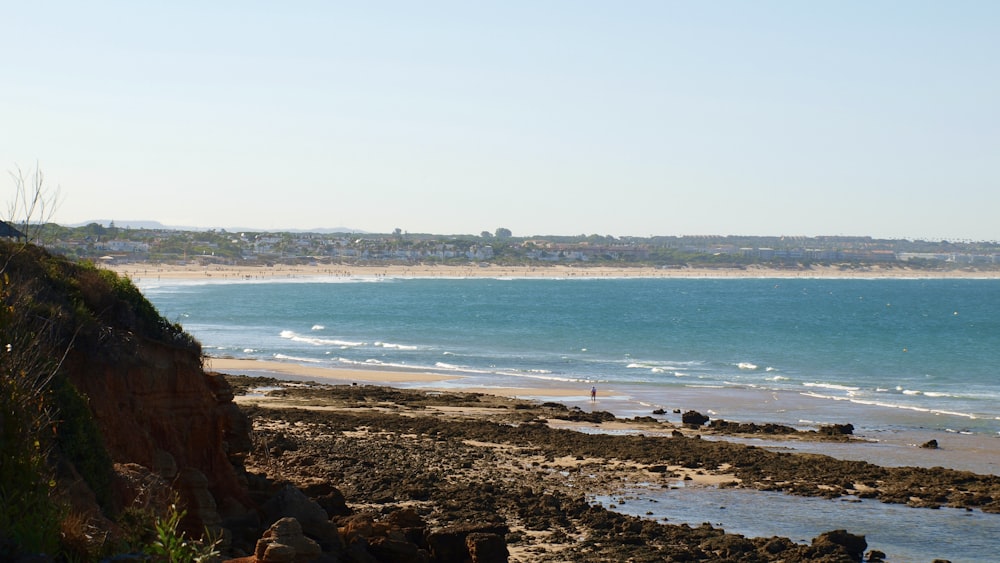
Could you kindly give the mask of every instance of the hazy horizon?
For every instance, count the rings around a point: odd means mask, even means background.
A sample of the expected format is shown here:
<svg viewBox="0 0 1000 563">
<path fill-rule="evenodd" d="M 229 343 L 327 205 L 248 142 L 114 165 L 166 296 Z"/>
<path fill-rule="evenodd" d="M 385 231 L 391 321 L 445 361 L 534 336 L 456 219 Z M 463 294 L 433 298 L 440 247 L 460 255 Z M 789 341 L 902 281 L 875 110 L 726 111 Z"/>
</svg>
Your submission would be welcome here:
<svg viewBox="0 0 1000 563">
<path fill-rule="evenodd" d="M 154 230 L 159 229 L 183 231 L 223 231 L 231 233 L 249 232 L 254 233 L 295 233 L 392 235 L 394 231 L 379 231 L 341 226 L 305 228 L 297 227 L 268 229 L 244 225 L 231 225 L 191 226 L 167 224 L 154 220 L 131 220 L 94 219 L 70 223 L 57 223 L 64 227 L 77 228 L 96 223 L 108 228 L 113 222 L 115 227 L 121 228 Z M 862 233 L 840 234 L 794 235 L 765 235 L 738 233 L 655 234 L 647 235 L 630 235 L 610 233 L 597 233 L 583 231 L 576 233 L 540 232 L 524 233 L 512 232 L 512 238 L 553 237 L 587 237 L 592 235 L 609 236 L 616 238 L 688 237 L 753 238 L 815 238 L 832 237 L 855 238 L 870 238 L 874 240 L 945 242 L 968 244 L 999 244 L 998 240 L 880 237 Z M 491 237 L 495 236 L 495 229 L 483 229 L 477 232 L 402 231 L 402 235 L 456 236 L 482 237 L 482 232 L 489 232 Z"/>
<path fill-rule="evenodd" d="M 869 236 L 888 239 L 996 241 L 1000 236 L 995 210 L 1000 208 L 1000 33 L 1000 2 L 965 0 L 949 2 L 639 1 L 621 4 L 558 0 L 553 2 L 307 3 L 223 2 L 209 4 L 19 3 L 4 8 L 0 101 L 0 168 L 30 172 L 37 165 L 63 196 L 53 221 L 69 225 L 107 216 L 121 222 L 154 215 L 161 223 L 211 229 L 244 224 L 271 231 L 349 227 L 371 232 L 474 233 L 505 227 L 521 237 L 549 233 L 631 236 Z"/>
</svg>

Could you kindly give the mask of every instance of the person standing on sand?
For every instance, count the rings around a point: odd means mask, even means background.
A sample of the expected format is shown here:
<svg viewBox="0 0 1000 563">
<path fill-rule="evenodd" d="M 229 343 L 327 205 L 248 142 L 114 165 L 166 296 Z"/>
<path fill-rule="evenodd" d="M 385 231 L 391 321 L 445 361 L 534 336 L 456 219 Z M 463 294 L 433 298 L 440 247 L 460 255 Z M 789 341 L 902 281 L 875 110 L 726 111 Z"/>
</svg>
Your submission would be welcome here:
<svg viewBox="0 0 1000 563">
<path fill-rule="evenodd" d="M 592 386 L 591 392 L 590 393 L 592 402 L 596 402 L 596 397 L 597 393 L 596 386 Z"/>
</svg>

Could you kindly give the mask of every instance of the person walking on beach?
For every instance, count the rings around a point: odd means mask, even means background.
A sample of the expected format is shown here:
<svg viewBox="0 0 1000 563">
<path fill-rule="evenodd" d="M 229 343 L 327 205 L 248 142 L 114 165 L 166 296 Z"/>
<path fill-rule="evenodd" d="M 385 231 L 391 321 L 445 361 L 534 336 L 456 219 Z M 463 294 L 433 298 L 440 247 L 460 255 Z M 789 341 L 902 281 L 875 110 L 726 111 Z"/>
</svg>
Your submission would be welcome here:
<svg viewBox="0 0 1000 563">
<path fill-rule="evenodd" d="M 596 397 L 597 393 L 596 386 L 592 386 L 592 388 L 590 392 L 591 400 L 592 402 L 596 402 Z"/>
</svg>

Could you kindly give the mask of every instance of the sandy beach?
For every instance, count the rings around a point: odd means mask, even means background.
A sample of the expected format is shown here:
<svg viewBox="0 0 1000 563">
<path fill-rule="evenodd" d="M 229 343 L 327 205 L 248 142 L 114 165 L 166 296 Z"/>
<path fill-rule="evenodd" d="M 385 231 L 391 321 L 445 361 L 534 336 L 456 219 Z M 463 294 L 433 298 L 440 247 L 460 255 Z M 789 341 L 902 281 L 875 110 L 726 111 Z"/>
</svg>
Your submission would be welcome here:
<svg viewBox="0 0 1000 563">
<path fill-rule="evenodd" d="M 273 376 L 297 380 L 314 380 L 330 384 L 360 384 L 393 385 L 430 390 L 447 390 L 451 392 L 482 393 L 514 398 L 537 397 L 568 398 L 585 396 L 585 390 L 569 387 L 545 387 L 545 389 L 522 387 L 503 387 L 463 384 L 468 378 L 458 375 L 425 372 L 417 370 L 351 369 L 306 366 L 294 363 L 245 359 L 205 357 L 205 370 L 229 374 Z M 615 391 L 602 389 L 603 394 Z"/>
<path fill-rule="evenodd" d="M 896 266 L 814 266 L 804 269 L 780 269 L 751 266 L 746 268 L 677 268 L 546 265 L 533 266 L 423 265 L 314 265 L 234 266 L 222 265 L 131 263 L 105 266 L 135 281 L 146 281 L 159 279 L 188 280 L 220 279 L 225 280 L 265 280 L 324 277 L 481 278 L 572 278 L 576 277 L 599 278 L 885 278 L 967 278 L 1000 279 L 1000 270 L 922 270 Z"/>
</svg>

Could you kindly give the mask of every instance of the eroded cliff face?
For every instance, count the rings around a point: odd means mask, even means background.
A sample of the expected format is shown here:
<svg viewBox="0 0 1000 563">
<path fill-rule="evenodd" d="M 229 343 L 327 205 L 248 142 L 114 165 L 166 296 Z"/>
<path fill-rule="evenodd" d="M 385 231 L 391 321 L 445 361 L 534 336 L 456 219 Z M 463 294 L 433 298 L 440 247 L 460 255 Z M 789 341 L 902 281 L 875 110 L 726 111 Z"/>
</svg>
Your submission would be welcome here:
<svg viewBox="0 0 1000 563">
<path fill-rule="evenodd" d="M 248 421 L 232 401 L 233 396 L 228 384 L 221 375 L 206 374 L 202 369 L 199 355 L 189 349 L 172 347 L 164 343 L 138 338 L 127 352 L 112 360 L 80 351 L 71 352 L 65 367 L 72 383 L 87 399 L 113 461 L 117 464 L 136 464 L 156 472 L 177 490 L 197 526 L 219 524 L 218 507 L 247 508 L 251 506 L 242 474 L 242 457 L 251 448 Z M 119 498 L 115 502 L 127 505 L 131 500 Z"/>
<path fill-rule="evenodd" d="M 123 482 L 148 482 L 160 499 L 170 499 L 176 490 L 190 517 L 190 527 L 199 531 L 203 525 L 216 526 L 221 522 L 220 511 L 238 515 L 252 506 L 243 477 L 242 458 L 250 449 L 249 424 L 232 401 L 232 392 L 222 376 L 206 374 L 201 367 L 201 346 L 179 326 L 164 319 L 129 280 L 91 265 L 74 263 L 36 246 L 0 242 L 0 304 L 6 308 L 9 325 L 17 324 L 18 351 L 27 357 L 39 357 L 38 381 L 50 381 L 52 404 L 44 403 L 44 411 L 57 413 L 52 425 L 56 435 L 59 476 L 75 507 L 95 513 L 97 501 L 107 516 L 133 505 L 136 490 Z M 102 442 L 116 469 L 113 477 L 103 451 L 99 452 Z M 85 413 L 89 409 L 97 428 Z M 88 487 L 96 494 L 87 499 Z"/>
</svg>

